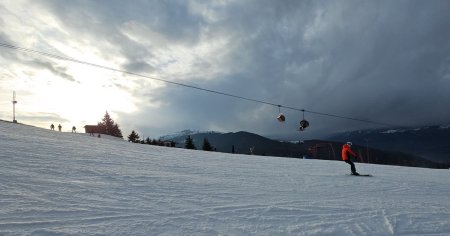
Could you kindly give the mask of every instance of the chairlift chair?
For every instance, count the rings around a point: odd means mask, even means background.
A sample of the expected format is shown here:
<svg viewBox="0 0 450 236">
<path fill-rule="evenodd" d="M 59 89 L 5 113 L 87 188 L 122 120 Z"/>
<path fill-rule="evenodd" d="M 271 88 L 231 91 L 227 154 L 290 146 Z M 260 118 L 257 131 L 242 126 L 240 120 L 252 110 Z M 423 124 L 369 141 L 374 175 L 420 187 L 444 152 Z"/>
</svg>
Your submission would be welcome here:
<svg viewBox="0 0 450 236">
<path fill-rule="evenodd" d="M 303 114 L 303 118 L 300 122 L 299 132 L 300 131 L 304 131 L 309 125 L 309 123 L 306 119 L 305 121 L 304 114 L 305 110 L 302 110 Z"/>
<path fill-rule="evenodd" d="M 285 116 L 281 111 L 281 105 L 278 105 L 279 111 L 279 115 L 277 116 L 277 120 L 280 122 L 285 122 Z"/>
<path fill-rule="evenodd" d="M 306 120 L 304 119 L 300 121 L 300 125 L 299 129 L 300 131 L 304 131 L 309 125 L 309 122 Z"/>
</svg>

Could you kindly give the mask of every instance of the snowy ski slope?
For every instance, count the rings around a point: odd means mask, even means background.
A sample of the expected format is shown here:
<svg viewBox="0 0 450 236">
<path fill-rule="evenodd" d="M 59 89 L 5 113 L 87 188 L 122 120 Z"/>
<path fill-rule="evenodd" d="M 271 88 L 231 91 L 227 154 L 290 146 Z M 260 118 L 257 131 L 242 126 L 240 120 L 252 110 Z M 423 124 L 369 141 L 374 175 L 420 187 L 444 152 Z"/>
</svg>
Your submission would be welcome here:
<svg viewBox="0 0 450 236">
<path fill-rule="evenodd" d="M 90 137 L 85 134 L 63 133 L 0 121 L 0 235 L 450 235 L 450 171 L 444 170 L 357 164 L 358 172 L 371 173 L 374 177 L 349 177 L 349 166 L 343 162 L 293 159 L 274 157 L 236 155 L 169 148 L 129 143 L 112 137 Z"/>
</svg>

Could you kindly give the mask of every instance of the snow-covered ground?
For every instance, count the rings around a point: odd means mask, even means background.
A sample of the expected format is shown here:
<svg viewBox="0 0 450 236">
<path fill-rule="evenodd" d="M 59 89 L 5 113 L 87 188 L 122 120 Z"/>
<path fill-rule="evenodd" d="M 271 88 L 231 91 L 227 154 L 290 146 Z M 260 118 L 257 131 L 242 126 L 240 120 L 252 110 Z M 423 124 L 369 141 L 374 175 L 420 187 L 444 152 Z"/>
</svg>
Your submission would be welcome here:
<svg viewBox="0 0 450 236">
<path fill-rule="evenodd" d="M 358 172 L 371 173 L 375 177 L 355 177 L 348 175 L 350 169 L 346 163 L 340 162 L 226 154 L 134 144 L 106 136 L 99 138 L 81 134 L 63 133 L 0 121 L 0 235 L 428 235 L 450 235 L 450 170 L 443 170 L 357 164 Z"/>
</svg>

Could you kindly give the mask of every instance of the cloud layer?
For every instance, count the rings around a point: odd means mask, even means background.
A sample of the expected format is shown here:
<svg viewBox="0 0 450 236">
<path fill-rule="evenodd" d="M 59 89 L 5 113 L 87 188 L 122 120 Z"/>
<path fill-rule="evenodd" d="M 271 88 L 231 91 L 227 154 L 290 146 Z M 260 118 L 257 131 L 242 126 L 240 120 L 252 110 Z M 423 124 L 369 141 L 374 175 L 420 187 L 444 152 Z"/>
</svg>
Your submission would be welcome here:
<svg viewBox="0 0 450 236">
<path fill-rule="evenodd" d="M 398 125 L 416 125 L 446 123 L 450 122 L 450 113 L 446 111 L 450 98 L 450 16 L 447 12 L 450 2 L 444 1 L 224 1 L 207 2 L 199 1 L 135 1 L 131 4 L 125 4 L 121 1 L 56 1 L 7 1 L 0 4 L 1 41 L 20 46 L 67 56 L 148 76 L 302 109 Z M 282 110 L 287 116 L 287 124 L 278 124 L 275 119 L 279 108 L 162 83 L 151 79 L 93 69 L 96 76 L 88 79 L 80 76 L 70 63 L 39 57 L 28 58 L 1 47 L 2 55 L 0 59 L 6 66 L 1 69 L 0 86 L 2 97 L 17 74 L 15 68 L 19 66 L 30 74 L 38 74 L 45 70 L 53 75 L 55 79 L 92 86 L 92 80 L 103 81 L 96 86 L 114 88 L 128 95 L 124 97 L 137 108 L 125 111 L 112 105 L 103 109 L 112 109 L 126 132 L 136 129 L 144 135 L 152 137 L 185 129 L 229 131 L 245 130 L 262 134 L 293 135 L 303 114 L 295 111 Z M 339 131 L 375 126 L 369 124 L 305 113 L 312 126 L 296 137 L 317 137 Z M 20 10 L 27 4 L 27 10 Z"/>
</svg>

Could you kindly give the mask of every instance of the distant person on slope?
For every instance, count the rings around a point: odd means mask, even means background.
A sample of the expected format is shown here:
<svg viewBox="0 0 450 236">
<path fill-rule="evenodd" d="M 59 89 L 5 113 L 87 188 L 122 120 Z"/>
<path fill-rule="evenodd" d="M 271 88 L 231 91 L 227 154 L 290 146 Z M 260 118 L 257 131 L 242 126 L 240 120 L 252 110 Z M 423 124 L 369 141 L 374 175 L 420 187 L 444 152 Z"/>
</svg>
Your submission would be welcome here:
<svg viewBox="0 0 450 236">
<path fill-rule="evenodd" d="M 352 144 L 351 142 L 347 142 L 347 143 L 343 145 L 342 150 L 342 159 L 351 166 L 351 174 L 354 175 L 358 175 L 360 174 L 356 172 L 356 169 L 354 163 L 351 161 L 350 156 L 356 157 L 357 155 L 351 149 Z"/>
<path fill-rule="evenodd" d="M 59 131 L 61 132 L 62 127 L 60 123 L 58 126 Z"/>
<path fill-rule="evenodd" d="M 51 124 L 50 128 L 52 129 L 50 130 L 54 130 L 55 127 L 54 124 Z"/>
</svg>

